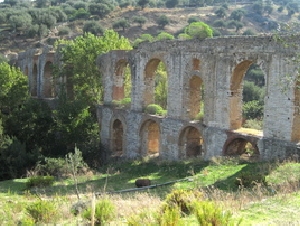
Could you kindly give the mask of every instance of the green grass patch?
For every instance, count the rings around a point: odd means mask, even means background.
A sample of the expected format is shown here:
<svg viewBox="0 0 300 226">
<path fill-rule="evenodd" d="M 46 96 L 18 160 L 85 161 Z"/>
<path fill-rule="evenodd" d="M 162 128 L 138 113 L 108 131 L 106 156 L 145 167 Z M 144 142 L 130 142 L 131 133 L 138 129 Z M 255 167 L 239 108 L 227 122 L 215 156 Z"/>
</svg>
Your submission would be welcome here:
<svg viewBox="0 0 300 226">
<path fill-rule="evenodd" d="M 244 218 L 241 225 L 260 225 L 263 221 L 264 225 L 275 225 L 298 224 L 298 210 L 300 206 L 300 191 L 297 192 L 300 178 L 300 164 L 291 162 L 277 163 L 247 163 L 234 160 L 219 160 L 208 162 L 198 160 L 177 162 L 145 161 L 122 162 L 104 166 L 90 176 L 84 175 L 77 177 L 80 197 L 86 197 L 93 192 L 116 192 L 121 190 L 135 188 L 134 181 L 141 178 L 151 179 L 152 184 L 162 184 L 167 182 L 185 179 L 191 179 L 191 181 L 182 181 L 134 193 L 115 194 L 118 198 L 112 201 L 118 206 L 117 211 L 124 205 L 123 211 L 143 209 L 153 201 L 157 202 L 150 211 L 155 211 L 174 189 L 195 190 L 205 193 L 204 197 L 208 197 L 212 200 L 223 203 L 230 202 L 228 210 L 232 210 L 236 219 Z M 31 203 L 41 199 L 53 200 L 58 208 L 63 210 L 56 222 L 64 223 L 77 222 L 71 212 L 71 207 L 77 199 L 73 177 L 63 180 L 57 181 L 52 185 L 40 188 L 36 187 L 26 190 L 26 179 L 13 180 L 0 182 L 0 208 L 5 218 L 0 216 L 0 224 L 7 225 L 15 225 L 26 216 L 26 207 Z M 241 189 L 236 184 L 236 179 L 246 174 L 263 174 L 268 185 L 262 185 L 261 189 Z M 197 224 L 195 216 L 183 216 L 180 220 L 188 224 Z M 118 224 L 124 221 L 125 215 L 118 213 L 121 217 L 114 220 Z M 145 201 L 144 207 L 139 207 L 144 199 Z M 105 198 L 109 197 L 107 193 Z"/>
<path fill-rule="evenodd" d="M 296 193 L 282 195 L 282 194 L 269 198 L 261 200 L 261 201 L 249 204 L 248 206 L 237 214 L 238 216 L 243 218 L 243 225 L 299 225 L 300 223 L 298 212 L 300 207 L 300 192 L 294 192 Z"/>
</svg>

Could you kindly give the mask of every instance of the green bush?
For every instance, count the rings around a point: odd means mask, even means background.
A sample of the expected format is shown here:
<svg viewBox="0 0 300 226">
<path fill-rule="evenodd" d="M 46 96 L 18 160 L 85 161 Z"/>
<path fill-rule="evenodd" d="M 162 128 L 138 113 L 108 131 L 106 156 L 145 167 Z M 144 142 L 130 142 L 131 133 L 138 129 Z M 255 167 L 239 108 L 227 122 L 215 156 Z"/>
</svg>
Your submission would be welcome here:
<svg viewBox="0 0 300 226">
<path fill-rule="evenodd" d="M 166 208 L 164 212 L 162 212 L 160 216 L 158 218 L 158 222 L 160 226 L 174 226 L 179 225 L 180 220 L 181 216 L 181 211 L 179 207 L 177 206 L 172 206 L 174 207 Z"/>
<path fill-rule="evenodd" d="M 26 185 L 28 189 L 35 186 L 40 187 L 49 186 L 54 184 L 54 176 L 31 176 L 33 177 L 29 177 L 26 183 Z"/>
<path fill-rule="evenodd" d="M 255 35 L 255 33 L 250 29 L 245 30 L 242 34 L 243 35 Z"/>
<path fill-rule="evenodd" d="M 48 157 L 50 158 L 45 158 L 45 161 L 46 163 L 42 165 L 42 169 L 45 174 L 51 175 L 57 177 L 61 177 L 64 175 L 70 174 L 72 172 L 70 167 L 66 164 L 66 162 L 64 158 L 52 158 Z"/>
<path fill-rule="evenodd" d="M 41 222 L 46 223 L 55 222 L 58 218 L 58 211 L 55 204 L 53 202 L 49 201 L 40 200 L 30 204 L 26 209 L 27 212 L 32 219 L 34 219 L 35 223 L 39 223 Z"/>
<path fill-rule="evenodd" d="M 191 212 L 192 208 L 191 204 L 196 200 L 202 200 L 203 198 L 203 194 L 200 192 L 196 190 L 185 190 L 179 189 L 181 190 L 175 190 L 168 194 L 166 198 L 165 202 L 162 207 L 163 212 L 169 209 L 171 209 L 177 207 L 178 207 L 181 212 L 187 214 L 188 214 Z"/>
<path fill-rule="evenodd" d="M 141 34 L 140 37 L 141 40 L 146 41 L 152 42 L 154 39 L 154 37 L 150 34 Z"/>
<path fill-rule="evenodd" d="M 204 112 L 199 112 L 196 117 L 196 120 L 203 120 L 204 116 Z"/>
<path fill-rule="evenodd" d="M 264 175 L 257 173 L 249 172 L 245 172 L 247 173 L 243 173 L 236 179 L 235 184 L 239 186 L 243 186 L 245 188 L 251 188 L 256 183 L 266 184 L 265 177 Z"/>
<path fill-rule="evenodd" d="M 27 226 L 34 226 L 35 224 L 34 218 L 33 220 L 31 217 L 27 216 L 25 217 L 20 221 L 18 225 Z"/>
<path fill-rule="evenodd" d="M 64 27 L 60 27 L 58 30 L 58 35 L 68 35 L 71 31 L 69 27 L 65 26 Z"/>
<path fill-rule="evenodd" d="M 127 106 L 131 104 L 131 98 L 125 98 L 121 100 L 121 104 Z"/>
<path fill-rule="evenodd" d="M 126 106 L 130 105 L 131 101 L 131 98 L 124 98 L 121 100 L 113 100 L 112 103 L 114 106 L 120 106 L 121 105 Z"/>
<path fill-rule="evenodd" d="M 188 24 L 196 22 L 199 22 L 201 20 L 199 18 L 195 16 L 191 16 L 190 18 L 189 16 L 187 23 L 188 21 Z"/>
<path fill-rule="evenodd" d="M 153 212 L 146 210 L 138 214 L 134 214 L 130 216 L 127 220 L 127 222 L 128 226 L 137 226 L 144 225 L 148 226 L 155 225 L 155 222 L 158 221 L 159 217 L 157 212 Z"/>
<path fill-rule="evenodd" d="M 145 110 L 145 114 L 146 113 L 153 115 L 161 115 L 163 110 L 162 107 L 158 106 L 160 105 L 153 104 L 151 104 L 147 106 Z"/>
<path fill-rule="evenodd" d="M 173 36 L 173 35 L 163 31 L 164 32 L 160 32 L 157 36 L 156 39 L 159 40 L 172 40 L 176 38 Z"/>
<path fill-rule="evenodd" d="M 183 33 L 179 33 L 181 34 L 178 34 L 177 39 L 182 40 L 188 40 L 193 38 L 191 37 L 187 34 Z"/>
<path fill-rule="evenodd" d="M 107 199 L 104 199 L 97 203 L 96 202 L 95 211 L 95 221 L 100 224 L 102 225 L 103 223 L 111 221 L 114 218 L 115 214 L 115 207 L 111 201 Z M 89 208 L 83 212 L 83 218 L 88 219 L 86 220 L 91 220 L 91 208 Z"/>
<path fill-rule="evenodd" d="M 263 116 L 263 107 L 262 103 L 258 100 L 254 100 L 252 101 L 251 101 L 244 103 L 243 108 L 242 106 L 243 112 L 243 117 L 247 119 L 262 118 Z"/>
<path fill-rule="evenodd" d="M 194 211 L 195 214 L 199 225 L 207 226 L 212 225 L 216 226 L 231 225 L 235 225 L 232 219 L 232 213 L 229 211 L 225 211 L 223 210 L 214 203 L 209 201 L 197 201 L 193 203 Z"/>
<path fill-rule="evenodd" d="M 133 48 L 138 48 L 138 45 L 143 42 L 145 41 L 139 38 L 137 39 L 135 39 L 132 44 Z"/>
<path fill-rule="evenodd" d="M 257 119 L 247 119 L 243 125 L 243 127 L 248 128 L 256 129 L 258 130 L 262 130 L 263 128 L 263 120 Z"/>
</svg>

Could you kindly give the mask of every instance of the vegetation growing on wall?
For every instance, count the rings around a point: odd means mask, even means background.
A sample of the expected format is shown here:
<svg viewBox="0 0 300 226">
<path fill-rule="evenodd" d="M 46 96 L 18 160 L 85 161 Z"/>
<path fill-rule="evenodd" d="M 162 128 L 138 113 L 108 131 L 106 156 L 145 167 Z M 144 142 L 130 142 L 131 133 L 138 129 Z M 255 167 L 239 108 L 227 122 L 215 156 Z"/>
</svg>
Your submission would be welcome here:
<svg viewBox="0 0 300 226">
<path fill-rule="evenodd" d="M 79 37 L 72 41 L 64 41 L 58 44 L 64 44 L 60 47 L 64 56 L 59 67 L 57 66 L 55 71 L 58 79 L 62 75 L 67 75 L 71 72 L 74 76 L 70 79 L 73 86 L 70 90 L 62 84 L 58 98 L 57 108 L 52 111 L 44 101 L 29 98 L 27 77 L 21 73 L 21 71 L 11 66 L 7 63 L 0 63 L 0 119 L 1 123 L 0 132 L 1 141 L 0 146 L 0 157 L 1 169 L 0 180 L 20 177 L 21 175 L 26 173 L 26 169 L 30 169 L 40 159 L 44 159 L 44 157 L 54 157 L 63 156 L 68 153 L 73 151 L 76 145 L 82 152 L 85 159 L 90 164 L 95 166 L 100 164 L 94 159 L 103 160 L 99 145 L 99 125 L 97 124 L 96 115 L 94 104 L 102 100 L 102 86 L 98 68 L 96 68 L 95 61 L 98 54 L 117 49 L 132 49 L 129 40 L 121 37 L 113 31 L 107 30 L 103 36 L 97 37 L 95 35 L 88 33 L 84 36 Z M 125 75 L 125 82 L 130 84 L 130 74 Z M 125 93 L 127 98 L 130 94 L 128 87 Z M 69 93 L 73 91 L 72 95 Z"/>
<path fill-rule="evenodd" d="M 264 98 L 265 93 L 264 86 L 264 74 L 257 64 L 252 64 L 248 70 L 245 75 L 245 79 L 243 89 L 243 116 L 246 121 L 244 125 L 246 127 L 258 129 L 262 129 L 263 114 Z"/>
</svg>

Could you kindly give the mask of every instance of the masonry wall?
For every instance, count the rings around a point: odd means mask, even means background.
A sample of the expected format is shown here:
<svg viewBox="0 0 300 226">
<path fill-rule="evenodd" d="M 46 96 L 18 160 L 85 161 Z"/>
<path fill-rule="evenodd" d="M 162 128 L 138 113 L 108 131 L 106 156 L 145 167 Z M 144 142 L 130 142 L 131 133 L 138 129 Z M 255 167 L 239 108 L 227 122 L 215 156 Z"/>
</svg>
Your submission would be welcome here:
<svg viewBox="0 0 300 226">
<path fill-rule="evenodd" d="M 101 141 L 107 151 L 105 156 L 110 158 L 114 143 L 114 134 L 118 134 L 118 141 L 123 147 L 117 149 L 122 151 L 122 156 L 129 158 L 145 157 L 151 148 L 158 150 L 158 154 L 161 158 L 173 160 L 187 157 L 186 151 L 188 146 L 195 149 L 199 148 L 199 156 L 207 159 L 217 155 L 224 155 L 224 144 L 236 136 L 246 140 L 255 140 L 255 146 L 258 147 L 261 159 L 281 158 L 298 153 L 298 133 L 294 131 L 300 126 L 296 116 L 299 104 L 295 92 L 296 83 L 295 79 L 298 73 L 297 63 L 293 59 L 298 55 L 299 37 L 285 37 L 287 43 L 296 45 L 286 45 L 278 41 L 276 36 L 231 36 L 218 38 L 208 39 L 203 41 L 195 40 L 179 41 L 163 41 L 151 43 L 141 43 L 138 48 L 131 51 L 113 51 L 99 56 L 96 62 L 101 71 L 104 88 L 104 95 L 103 104 L 98 107 L 98 120 L 101 127 Z M 261 134 L 251 134 L 243 135 L 239 130 L 242 124 L 242 94 L 244 74 L 252 63 L 258 64 L 264 73 L 266 90 L 264 106 L 264 126 Z M 23 71 L 28 71 L 30 90 L 36 89 L 38 98 L 52 98 L 44 95 L 46 85 L 45 66 L 47 62 L 54 62 L 59 58 L 59 54 L 52 52 L 49 48 L 42 51 L 32 50 L 19 54 L 18 64 Z M 168 80 L 167 117 L 161 117 L 145 114 L 144 109 L 149 103 L 153 102 L 156 65 L 161 61 L 166 65 Z M 190 102 L 192 87 L 191 81 L 196 81 L 204 85 L 204 95 L 200 97 L 204 99 L 204 119 L 195 121 L 191 116 L 193 106 Z M 114 101 L 119 100 L 122 96 L 123 89 L 122 84 L 123 79 L 121 69 L 128 64 L 131 71 L 131 106 L 116 106 Z M 120 120 L 124 134 L 114 133 L 114 120 Z M 37 69 L 36 88 L 34 80 L 34 64 Z M 200 137 L 193 141 L 195 134 Z M 150 147 L 148 139 L 152 139 Z M 280 87 L 286 87 L 284 92 Z M 286 76 L 292 79 L 285 80 Z"/>
<path fill-rule="evenodd" d="M 131 51 L 125 57 L 124 52 L 114 51 L 99 58 L 104 62 L 111 62 L 124 58 L 130 63 L 132 80 L 131 106 L 125 123 L 128 129 L 126 152 L 125 156 L 139 156 L 141 145 L 141 132 L 138 126 L 143 124 L 144 113 L 143 109 L 146 105 L 144 101 L 145 91 L 152 92 L 151 88 L 147 90 L 145 78 L 149 72 L 147 66 L 153 59 L 163 61 L 166 65 L 168 76 L 168 113 L 167 117 L 159 119 L 160 137 L 160 157 L 166 159 L 178 159 L 183 156 L 179 141 L 180 131 L 185 127 L 192 125 L 196 127 L 204 140 L 205 158 L 223 154 L 224 145 L 229 138 L 227 132 L 240 128 L 242 120 L 242 83 L 244 74 L 252 63 L 259 64 L 265 75 L 266 90 L 263 135 L 247 135 L 254 136 L 261 155 L 261 159 L 280 158 L 292 152 L 297 152 L 297 144 L 291 142 L 293 118 L 293 97 L 287 97 L 293 95 L 293 87 L 289 88 L 288 95 L 280 91 L 279 84 L 285 75 L 296 75 L 296 65 L 290 59 L 296 55 L 295 49 L 284 47 L 272 37 L 232 37 L 216 39 L 209 39 L 201 42 L 196 40 L 186 41 L 169 41 L 141 44 L 138 49 Z M 188 90 L 189 80 L 194 76 L 200 78 L 205 88 L 204 94 L 205 110 L 204 120 L 200 121 L 190 121 L 188 115 L 189 107 L 187 103 L 189 99 Z M 113 67 L 107 66 L 103 72 L 105 82 L 114 74 Z M 107 86 L 104 92 L 111 98 L 111 86 Z M 196 69 L 193 63 L 194 58 L 200 63 Z M 105 100 L 110 99 L 104 95 Z"/>
</svg>

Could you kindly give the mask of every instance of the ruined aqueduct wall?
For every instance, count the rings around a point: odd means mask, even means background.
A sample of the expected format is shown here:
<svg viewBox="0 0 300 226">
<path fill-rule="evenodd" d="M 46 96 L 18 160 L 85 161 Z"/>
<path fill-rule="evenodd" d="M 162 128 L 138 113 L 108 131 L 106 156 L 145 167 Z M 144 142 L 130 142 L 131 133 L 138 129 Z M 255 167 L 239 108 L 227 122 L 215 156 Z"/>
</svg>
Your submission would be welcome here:
<svg viewBox="0 0 300 226">
<path fill-rule="evenodd" d="M 100 69 L 104 87 L 104 100 L 102 105 L 98 106 L 99 123 L 101 124 L 101 141 L 108 151 L 107 155 L 116 154 L 128 157 L 146 156 L 152 154 L 158 155 L 164 159 L 180 159 L 197 153 L 207 158 L 228 153 L 226 147 L 230 147 L 238 153 L 238 148 L 244 148 L 240 141 L 250 142 L 258 151 L 261 159 L 281 158 L 294 154 L 298 154 L 298 143 L 300 139 L 300 113 L 299 108 L 300 97 L 295 78 L 298 74 L 298 66 L 296 60 L 298 53 L 299 37 L 290 37 L 283 43 L 270 36 L 235 36 L 209 39 L 203 41 L 195 40 L 179 41 L 164 41 L 140 44 L 138 48 L 130 51 L 124 51 L 116 50 L 99 56 L 96 62 Z M 265 86 L 263 132 L 254 134 L 243 132 L 239 132 L 242 125 L 242 95 L 244 74 L 252 63 L 258 64 L 264 73 Z M 47 71 L 47 62 L 53 62 L 58 58 L 58 54 L 49 50 L 45 50 L 40 53 L 35 50 L 30 50 L 25 53 L 19 54 L 18 64 L 21 69 L 28 74 L 31 92 L 40 98 L 54 97 L 51 88 L 51 77 Z M 168 82 L 167 107 L 167 114 L 164 118 L 143 113 L 144 108 L 149 104 L 154 103 L 155 72 L 159 62 L 163 62 L 166 66 Z M 129 107 L 116 106 L 113 101 L 120 100 L 124 97 L 124 68 L 128 65 L 131 72 L 131 103 Z M 195 112 L 200 111 L 196 106 L 201 98 L 204 102 L 204 120 L 194 120 Z M 285 77 L 292 77 L 292 82 L 286 84 Z M 281 89 L 282 85 L 288 85 L 284 93 Z"/>
</svg>

